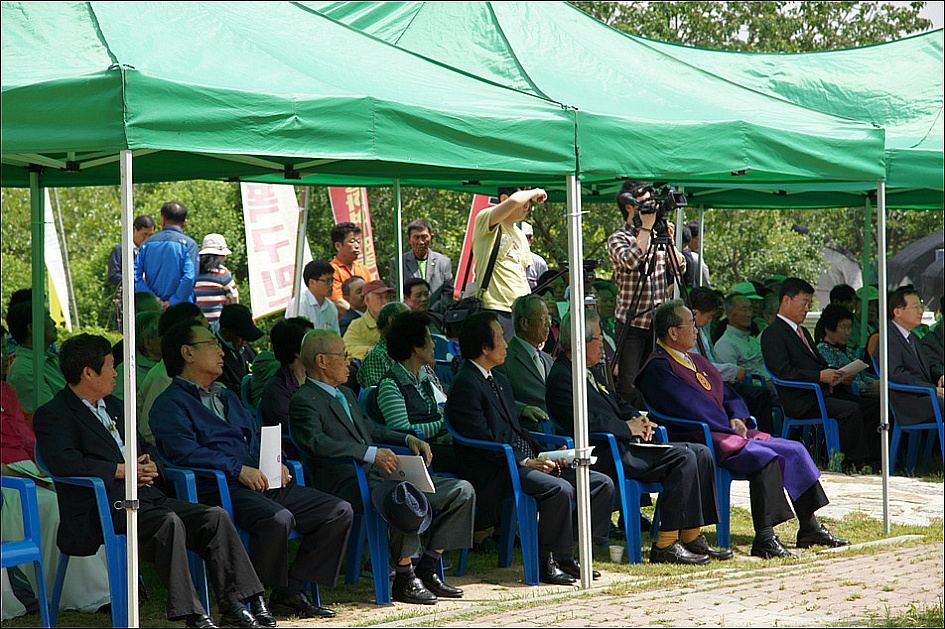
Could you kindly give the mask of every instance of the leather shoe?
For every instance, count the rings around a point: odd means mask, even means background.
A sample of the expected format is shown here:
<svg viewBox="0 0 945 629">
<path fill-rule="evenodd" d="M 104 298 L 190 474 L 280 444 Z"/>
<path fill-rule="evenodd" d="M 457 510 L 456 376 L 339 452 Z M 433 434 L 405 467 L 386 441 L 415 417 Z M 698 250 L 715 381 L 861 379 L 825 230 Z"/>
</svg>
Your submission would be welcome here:
<svg viewBox="0 0 945 629">
<path fill-rule="evenodd" d="M 226 627 L 233 627 L 249 629 L 259 629 L 262 627 L 251 612 L 245 607 L 241 605 L 221 615 L 221 626 Z"/>
<path fill-rule="evenodd" d="M 653 522 L 645 513 L 641 512 L 640 515 L 640 520 L 641 532 L 646 533 L 651 531 L 653 526 Z"/>
<path fill-rule="evenodd" d="M 562 571 L 576 579 L 580 579 L 580 565 L 578 560 L 572 557 L 562 560 L 556 560 L 557 565 Z M 596 570 L 592 570 L 592 578 L 596 580 L 600 578 L 600 573 Z"/>
<path fill-rule="evenodd" d="M 753 542 L 750 553 L 753 556 L 765 559 L 778 558 L 783 558 L 796 559 L 797 557 L 786 548 L 784 546 L 776 535 L 764 540 L 760 540 L 756 537 Z"/>
<path fill-rule="evenodd" d="M 831 547 L 838 547 L 850 545 L 850 541 L 833 536 L 822 524 L 817 531 L 803 533 L 799 532 L 797 537 L 796 544 L 796 548 L 809 548 L 816 545 Z"/>
<path fill-rule="evenodd" d="M 444 582 L 437 573 L 433 571 L 430 575 L 419 577 L 426 589 L 433 593 L 438 598 L 462 598 L 463 594 L 463 590 L 452 586 Z"/>
<path fill-rule="evenodd" d="M 690 565 L 706 565 L 710 563 L 709 557 L 704 554 L 695 554 L 686 549 L 681 542 L 677 539 L 669 546 L 663 549 L 657 548 L 655 544 L 651 547 L 650 559 L 650 563 L 670 563 Z"/>
<path fill-rule="evenodd" d="M 685 549 L 694 554 L 701 555 L 706 555 L 712 559 L 720 561 L 729 560 L 733 558 L 733 552 L 729 549 L 719 548 L 715 548 L 709 545 L 706 538 L 703 534 L 699 534 L 696 538 L 689 542 L 684 544 Z"/>
<path fill-rule="evenodd" d="M 277 627 L 276 619 L 267 606 L 263 595 L 258 595 L 248 600 L 249 606 L 249 610 L 256 619 L 260 626 L 270 629 Z"/>
<path fill-rule="evenodd" d="M 399 602 L 418 604 L 432 605 L 437 603 L 437 596 L 424 585 L 424 582 L 413 574 L 405 576 L 398 575 L 394 580 L 391 592 L 392 599 Z"/>
<path fill-rule="evenodd" d="M 189 628 L 204 629 L 215 629 L 218 627 L 210 616 L 203 614 L 192 614 L 187 617 L 186 620 L 185 626 Z"/>
<path fill-rule="evenodd" d="M 557 585 L 570 585 L 575 583 L 576 579 L 559 568 L 552 554 L 540 560 L 539 570 L 540 572 L 540 581 L 543 583 Z"/>
<path fill-rule="evenodd" d="M 270 595 L 269 608 L 272 614 L 282 617 L 295 616 L 303 618 L 333 618 L 337 615 L 333 610 L 315 605 L 304 592 L 300 591 L 289 594 L 282 592 L 275 591 Z"/>
</svg>

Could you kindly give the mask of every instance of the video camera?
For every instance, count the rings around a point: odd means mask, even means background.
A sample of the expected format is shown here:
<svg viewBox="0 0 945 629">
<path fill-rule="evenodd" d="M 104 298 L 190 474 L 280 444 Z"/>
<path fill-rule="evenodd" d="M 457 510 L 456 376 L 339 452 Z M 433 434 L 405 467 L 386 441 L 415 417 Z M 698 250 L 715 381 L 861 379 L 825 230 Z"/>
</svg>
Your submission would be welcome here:
<svg viewBox="0 0 945 629">
<path fill-rule="evenodd" d="M 617 196 L 617 201 L 625 205 L 631 205 L 637 208 L 633 221 L 634 226 L 640 227 L 642 223 L 640 216 L 654 213 L 658 214 L 653 226 L 653 235 L 657 238 L 668 238 L 667 213 L 680 207 L 686 207 L 688 203 L 685 194 L 669 185 L 664 185 L 657 190 L 658 185 L 642 184 L 628 190 L 620 192 Z M 638 198 L 647 194 L 651 196 L 641 202 Z"/>
</svg>

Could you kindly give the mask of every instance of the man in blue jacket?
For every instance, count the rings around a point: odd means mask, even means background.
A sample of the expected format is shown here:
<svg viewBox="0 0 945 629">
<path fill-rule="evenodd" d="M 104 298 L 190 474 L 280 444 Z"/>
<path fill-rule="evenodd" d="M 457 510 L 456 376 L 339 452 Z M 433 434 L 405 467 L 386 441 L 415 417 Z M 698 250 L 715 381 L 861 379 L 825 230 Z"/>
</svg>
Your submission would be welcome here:
<svg viewBox="0 0 945 629">
<path fill-rule="evenodd" d="M 193 239 L 185 235 L 182 230 L 186 224 L 188 210 L 183 204 L 173 201 L 164 204 L 161 209 L 162 230 L 148 238 L 141 246 L 135 259 L 135 292 L 151 292 L 159 298 L 165 308 L 183 302 L 195 302 L 194 289 L 197 271 L 199 267 L 199 247 Z"/>
<path fill-rule="evenodd" d="M 261 581 L 272 588 L 269 608 L 278 616 L 333 617 L 334 611 L 315 605 L 301 589 L 308 582 L 331 586 L 336 583 L 352 525 L 353 511 L 349 503 L 314 489 L 293 484 L 287 468 L 283 464 L 280 488 L 270 489 L 271 481 L 259 468 L 260 433 L 252 416 L 243 406 L 238 396 L 215 382 L 222 372 L 223 353 L 217 340 L 208 329 L 192 323 L 181 323 L 168 330 L 162 341 L 162 351 L 168 375 L 174 378 L 172 384 L 155 402 L 151 411 L 151 426 L 159 451 L 168 463 L 184 467 L 207 468 L 222 471 L 226 477 L 236 524 L 250 533 L 250 558 Z M 304 536 L 295 560 L 290 567 L 288 557 L 288 536 L 295 529 Z M 214 499 L 213 488 L 197 483 L 202 498 Z"/>
</svg>

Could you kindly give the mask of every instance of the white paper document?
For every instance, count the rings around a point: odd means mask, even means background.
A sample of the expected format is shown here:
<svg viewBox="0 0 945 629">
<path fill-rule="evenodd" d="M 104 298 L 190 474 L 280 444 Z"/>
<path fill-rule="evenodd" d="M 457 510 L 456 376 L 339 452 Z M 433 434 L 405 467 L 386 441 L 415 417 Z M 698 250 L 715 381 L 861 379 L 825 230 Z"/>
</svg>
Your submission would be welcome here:
<svg viewBox="0 0 945 629">
<path fill-rule="evenodd" d="M 854 375 L 862 371 L 868 367 L 867 363 L 861 360 L 857 359 L 840 368 L 839 371 L 843 372 L 847 376 Z M 839 378 L 832 382 L 830 386 L 836 386 L 842 382 L 843 378 Z"/>
<path fill-rule="evenodd" d="M 278 426 L 262 426 L 261 431 L 261 438 L 259 464 L 259 469 L 265 474 L 268 479 L 270 489 L 282 488 L 282 444 L 281 425 Z"/>
<path fill-rule="evenodd" d="M 573 465 L 573 462 L 576 457 L 576 451 L 574 447 L 570 449 L 545 451 L 538 454 L 538 457 L 546 457 L 554 461 L 561 459 L 565 459 L 568 465 Z M 597 457 L 591 454 L 595 446 L 589 446 L 588 451 L 590 456 L 590 460 L 592 465 L 597 462 Z"/>
<path fill-rule="evenodd" d="M 392 474 L 389 479 L 410 482 L 423 492 L 428 493 L 435 493 L 435 487 L 429 474 L 423 457 L 419 455 L 398 455 L 398 466 Z"/>
</svg>

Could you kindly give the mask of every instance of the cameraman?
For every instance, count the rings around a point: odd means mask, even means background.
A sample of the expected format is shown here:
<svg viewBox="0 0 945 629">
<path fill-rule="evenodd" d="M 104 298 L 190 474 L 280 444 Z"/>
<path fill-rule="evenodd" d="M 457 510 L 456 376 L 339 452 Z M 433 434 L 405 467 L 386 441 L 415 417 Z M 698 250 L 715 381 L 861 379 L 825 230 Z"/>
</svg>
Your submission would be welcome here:
<svg viewBox="0 0 945 629">
<path fill-rule="evenodd" d="M 629 325 L 616 367 L 617 389 L 621 396 L 636 407 L 642 408 L 642 400 L 633 383 L 642 363 L 653 350 L 652 313 L 658 305 L 671 299 L 670 289 L 675 280 L 674 267 L 681 276 L 686 272 L 686 259 L 674 246 L 675 225 L 665 222 L 664 212 L 658 212 L 658 194 L 651 185 L 643 182 L 626 182 L 615 197 L 625 222 L 622 227 L 608 237 L 608 252 L 614 271 L 614 280 L 618 288 L 615 315 L 615 337 L 620 340 L 625 326 Z M 668 245 L 650 250 L 651 238 L 665 236 Z M 665 233 L 654 233 L 658 217 L 663 219 L 656 228 L 659 232 L 665 224 Z M 670 255 L 674 261 L 670 265 Z"/>
</svg>

